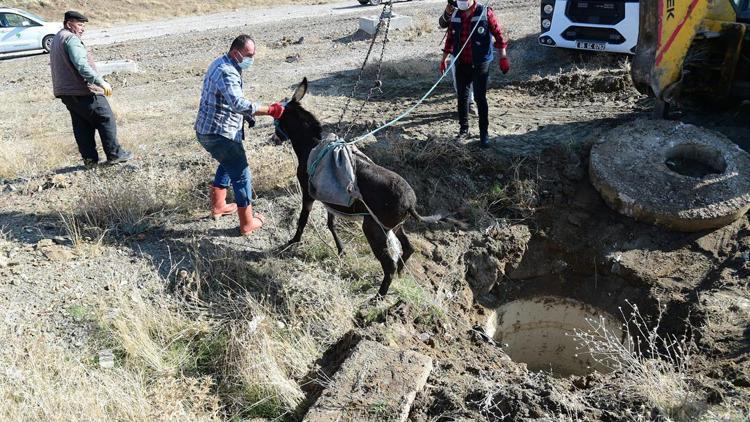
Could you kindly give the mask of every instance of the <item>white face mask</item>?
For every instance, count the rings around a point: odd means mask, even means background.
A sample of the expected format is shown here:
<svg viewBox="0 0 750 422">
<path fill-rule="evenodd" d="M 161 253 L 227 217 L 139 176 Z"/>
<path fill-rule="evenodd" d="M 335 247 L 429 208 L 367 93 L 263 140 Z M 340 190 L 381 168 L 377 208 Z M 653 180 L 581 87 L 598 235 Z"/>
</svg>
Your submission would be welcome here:
<svg viewBox="0 0 750 422">
<path fill-rule="evenodd" d="M 242 61 L 238 63 L 238 65 L 241 69 L 245 70 L 249 69 L 252 65 L 254 61 L 254 57 L 244 57 Z"/>
<path fill-rule="evenodd" d="M 470 7 L 470 0 L 458 0 L 457 3 L 457 5 L 458 9 L 464 11 L 469 9 Z"/>
</svg>

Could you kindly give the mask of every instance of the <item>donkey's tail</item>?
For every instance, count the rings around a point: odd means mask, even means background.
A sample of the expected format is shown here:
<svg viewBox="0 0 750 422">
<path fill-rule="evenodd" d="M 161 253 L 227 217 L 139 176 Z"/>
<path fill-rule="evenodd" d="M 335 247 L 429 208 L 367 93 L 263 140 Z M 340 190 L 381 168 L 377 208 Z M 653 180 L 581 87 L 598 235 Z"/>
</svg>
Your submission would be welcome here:
<svg viewBox="0 0 750 422">
<path fill-rule="evenodd" d="M 440 222 L 446 222 L 457 225 L 462 229 L 467 229 L 468 225 L 464 222 L 450 217 L 450 214 L 446 215 L 438 214 L 427 216 L 423 216 L 419 215 L 415 208 L 410 208 L 409 212 L 414 218 L 424 223 L 429 224 L 434 224 Z"/>
</svg>

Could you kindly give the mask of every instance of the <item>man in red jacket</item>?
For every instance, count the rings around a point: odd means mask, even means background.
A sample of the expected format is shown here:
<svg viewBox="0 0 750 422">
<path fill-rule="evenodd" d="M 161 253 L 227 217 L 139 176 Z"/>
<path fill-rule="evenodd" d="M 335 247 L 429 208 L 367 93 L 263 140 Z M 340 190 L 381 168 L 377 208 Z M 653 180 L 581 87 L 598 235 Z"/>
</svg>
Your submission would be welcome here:
<svg viewBox="0 0 750 422">
<path fill-rule="evenodd" d="M 450 64 L 449 54 L 457 58 L 455 63 L 459 121 L 459 138 L 467 138 L 469 131 L 468 114 L 469 91 L 473 85 L 474 99 L 478 108 L 479 118 L 480 140 L 481 145 L 485 147 L 489 145 L 488 132 L 488 105 L 486 95 L 490 64 L 493 60 L 492 38 L 494 37 L 494 47 L 498 49 L 500 57 L 499 63 L 500 69 L 503 73 L 507 73 L 510 68 L 506 50 L 507 41 L 503 34 L 492 9 L 479 4 L 474 0 L 457 0 L 457 9 L 450 18 L 450 28 L 446 38 L 443 57 L 440 66 L 440 73 L 444 72 Z M 466 47 L 461 50 L 465 43 Z M 471 40 L 467 43 L 470 36 Z"/>
</svg>

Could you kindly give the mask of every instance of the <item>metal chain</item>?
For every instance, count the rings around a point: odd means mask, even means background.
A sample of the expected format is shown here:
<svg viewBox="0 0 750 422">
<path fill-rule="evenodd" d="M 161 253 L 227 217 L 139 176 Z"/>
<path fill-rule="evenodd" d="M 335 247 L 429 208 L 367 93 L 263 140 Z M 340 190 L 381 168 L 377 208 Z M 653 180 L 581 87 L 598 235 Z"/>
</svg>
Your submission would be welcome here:
<svg viewBox="0 0 750 422">
<path fill-rule="evenodd" d="M 387 35 L 390 24 L 392 4 L 390 0 L 383 5 L 383 7 L 378 24 L 372 38 L 371 42 L 355 83 L 340 116 L 336 129 L 337 133 L 340 130 L 343 119 L 347 112 L 351 103 L 355 96 L 358 87 L 364 74 L 365 68 L 368 62 L 379 33 L 383 24 L 384 17 L 386 17 L 386 36 L 383 42 L 383 48 L 381 52 L 380 61 L 378 65 L 378 83 L 379 81 L 380 69 L 382 64 L 382 60 L 387 40 Z M 353 125 L 353 122 L 347 131 L 348 134 Z M 372 92 L 372 88 L 368 96 L 368 100 Z M 386 15 L 386 10 L 388 11 Z"/>
<path fill-rule="evenodd" d="M 363 101 L 359 109 L 352 118 L 351 123 L 342 137 L 345 139 L 354 127 L 355 123 L 359 118 L 370 99 L 375 91 L 382 93 L 381 86 L 382 88 L 382 82 L 380 78 L 382 69 L 382 65 L 387 43 L 390 41 L 388 37 L 392 13 L 392 4 L 390 1 L 385 5 L 388 6 L 388 11 L 384 6 L 383 14 L 387 13 L 386 18 L 386 26 L 381 51 L 377 65 L 377 69 L 375 79 L 373 85 L 368 92 L 367 96 Z"/>
</svg>

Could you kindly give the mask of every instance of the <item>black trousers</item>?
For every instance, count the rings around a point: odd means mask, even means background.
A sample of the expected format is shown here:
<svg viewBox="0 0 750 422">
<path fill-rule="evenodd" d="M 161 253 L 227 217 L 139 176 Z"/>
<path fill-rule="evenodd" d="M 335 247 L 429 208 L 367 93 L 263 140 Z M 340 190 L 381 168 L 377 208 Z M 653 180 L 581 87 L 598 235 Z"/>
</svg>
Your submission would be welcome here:
<svg viewBox="0 0 750 422">
<path fill-rule="evenodd" d="M 121 148 L 117 140 L 116 122 L 112 111 L 106 97 L 99 95 L 87 95 L 85 96 L 60 96 L 62 101 L 70 112 L 74 134 L 80 154 L 85 161 L 91 160 L 98 162 L 98 155 L 95 138 L 95 132 L 98 131 L 106 157 L 110 160 L 118 158 L 121 152 Z"/>
<path fill-rule="evenodd" d="M 468 117 L 469 101 L 469 93 L 473 86 L 474 100 L 479 116 L 479 123 L 480 135 L 487 135 L 489 123 L 488 118 L 488 106 L 486 94 L 489 74 L 489 68 L 492 62 L 487 62 L 482 64 L 476 65 L 460 63 L 456 63 L 456 77 L 459 123 L 461 131 L 468 131 L 469 125 Z"/>
</svg>

